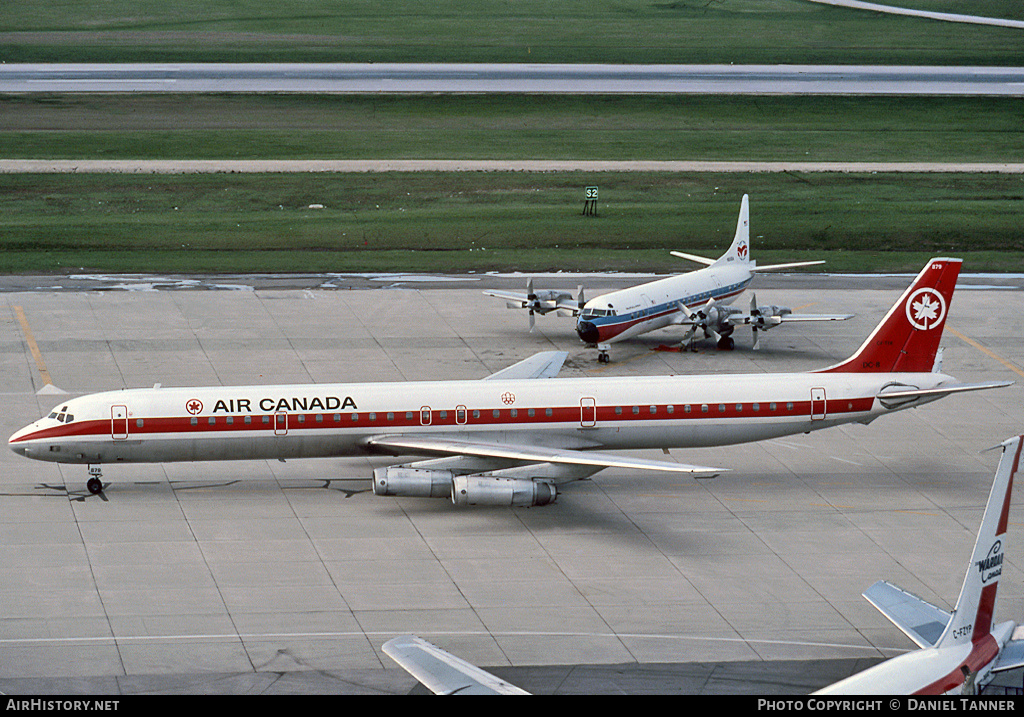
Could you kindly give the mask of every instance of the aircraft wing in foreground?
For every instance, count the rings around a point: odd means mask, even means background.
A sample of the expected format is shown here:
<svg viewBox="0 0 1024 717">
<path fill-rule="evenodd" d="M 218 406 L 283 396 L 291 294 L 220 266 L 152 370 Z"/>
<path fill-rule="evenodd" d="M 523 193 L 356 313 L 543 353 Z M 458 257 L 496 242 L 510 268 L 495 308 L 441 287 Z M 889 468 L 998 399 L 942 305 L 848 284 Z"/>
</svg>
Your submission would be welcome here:
<svg viewBox="0 0 1024 717">
<path fill-rule="evenodd" d="M 1014 477 L 1019 469 L 1023 435 L 1003 442 L 1001 456 L 975 546 L 954 611 L 949 613 L 885 581 L 874 583 L 863 596 L 922 649 L 888 660 L 827 687 L 816 694 L 972 694 L 991 681 L 995 673 L 1024 666 L 1024 640 L 1015 639 L 1015 622 L 994 623 L 997 590 L 1004 566 L 1007 528 Z"/>
<path fill-rule="evenodd" d="M 466 661 L 416 636 L 408 635 L 394 638 L 382 646 L 383 651 L 421 683 L 435 694 L 452 695 L 525 695 L 529 693 Z"/>
</svg>

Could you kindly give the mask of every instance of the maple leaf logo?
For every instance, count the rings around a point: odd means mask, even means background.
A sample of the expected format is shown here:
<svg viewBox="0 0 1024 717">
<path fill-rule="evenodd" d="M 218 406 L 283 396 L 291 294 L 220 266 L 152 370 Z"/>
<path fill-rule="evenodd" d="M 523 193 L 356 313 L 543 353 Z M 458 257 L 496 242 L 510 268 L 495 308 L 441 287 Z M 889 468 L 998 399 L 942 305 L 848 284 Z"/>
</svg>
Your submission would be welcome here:
<svg viewBox="0 0 1024 717">
<path fill-rule="evenodd" d="M 202 402 L 197 399 L 192 399 L 186 403 L 186 409 L 190 414 L 195 415 L 199 414 L 202 410 L 203 406 Z"/>
<path fill-rule="evenodd" d="M 945 316 L 946 308 L 945 301 L 942 296 L 930 288 L 922 288 L 911 295 L 906 304 L 906 311 L 907 317 L 913 327 L 920 330 L 928 330 L 940 324 Z"/>
<path fill-rule="evenodd" d="M 938 317 L 939 306 L 938 302 L 932 301 L 931 297 L 926 296 L 919 301 L 913 303 L 913 309 L 917 322 L 924 322 L 933 321 Z"/>
</svg>

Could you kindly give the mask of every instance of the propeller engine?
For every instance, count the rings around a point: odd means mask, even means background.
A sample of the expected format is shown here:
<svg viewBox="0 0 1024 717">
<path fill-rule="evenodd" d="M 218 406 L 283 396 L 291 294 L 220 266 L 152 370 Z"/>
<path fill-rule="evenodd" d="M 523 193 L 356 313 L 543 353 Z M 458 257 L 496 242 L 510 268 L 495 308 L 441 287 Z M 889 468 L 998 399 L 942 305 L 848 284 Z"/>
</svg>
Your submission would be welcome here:
<svg viewBox="0 0 1024 717">
<path fill-rule="evenodd" d="M 509 308 L 528 308 L 528 318 L 530 331 L 534 330 L 536 314 L 544 315 L 553 311 L 568 311 L 567 303 L 572 300 L 572 295 L 564 291 L 554 290 L 544 290 L 536 291 L 531 277 L 527 282 L 526 300 L 517 305 L 507 302 Z M 579 286 L 577 290 L 577 305 L 573 310 L 574 315 L 580 313 L 585 303 L 583 286 Z"/>
<path fill-rule="evenodd" d="M 705 338 L 713 338 L 720 342 L 723 337 L 716 329 L 721 323 L 721 313 L 713 297 L 704 306 L 695 312 L 690 310 L 684 303 L 679 302 L 678 307 L 689 319 L 691 326 L 682 339 L 684 343 L 691 340 L 698 329 L 703 330 Z"/>
<path fill-rule="evenodd" d="M 751 324 L 753 336 L 753 349 L 757 350 L 759 346 L 758 339 L 758 331 L 765 331 L 782 323 L 782 317 L 791 313 L 791 309 L 772 305 L 757 306 L 756 294 L 751 293 L 750 314 L 746 319 L 746 323 Z"/>
</svg>

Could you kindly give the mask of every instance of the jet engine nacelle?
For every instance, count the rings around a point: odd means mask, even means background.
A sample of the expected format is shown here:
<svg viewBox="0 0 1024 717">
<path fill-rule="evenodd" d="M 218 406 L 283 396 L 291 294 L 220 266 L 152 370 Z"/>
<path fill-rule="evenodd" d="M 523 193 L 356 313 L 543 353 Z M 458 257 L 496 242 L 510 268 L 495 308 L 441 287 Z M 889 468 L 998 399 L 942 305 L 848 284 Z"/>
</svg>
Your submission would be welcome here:
<svg viewBox="0 0 1024 717">
<path fill-rule="evenodd" d="M 453 503 L 458 506 L 475 505 L 527 506 L 541 506 L 553 503 L 557 496 L 557 490 L 554 484 L 548 481 L 538 480 L 466 475 L 453 477 L 451 496 Z"/>
<path fill-rule="evenodd" d="M 446 470 L 419 469 L 401 466 L 376 468 L 373 473 L 373 492 L 379 496 L 404 496 L 446 498 L 451 496 L 452 490 L 453 472 Z"/>
</svg>

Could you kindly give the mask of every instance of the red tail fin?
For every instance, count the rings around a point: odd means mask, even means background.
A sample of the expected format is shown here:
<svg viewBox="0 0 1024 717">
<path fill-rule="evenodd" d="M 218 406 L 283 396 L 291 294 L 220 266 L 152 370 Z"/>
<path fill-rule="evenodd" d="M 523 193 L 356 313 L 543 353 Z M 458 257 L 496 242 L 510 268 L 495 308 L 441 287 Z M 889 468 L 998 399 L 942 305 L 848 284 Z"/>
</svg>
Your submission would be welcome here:
<svg viewBox="0 0 1024 717">
<path fill-rule="evenodd" d="M 822 370 L 822 372 L 868 372 L 879 373 L 902 372 L 931 372 L 962 263 L 962 259 L 934 258 L 928 262 L 912 284 L 890 310 L 855 354 L 842 363 Z"/>
</svg>

